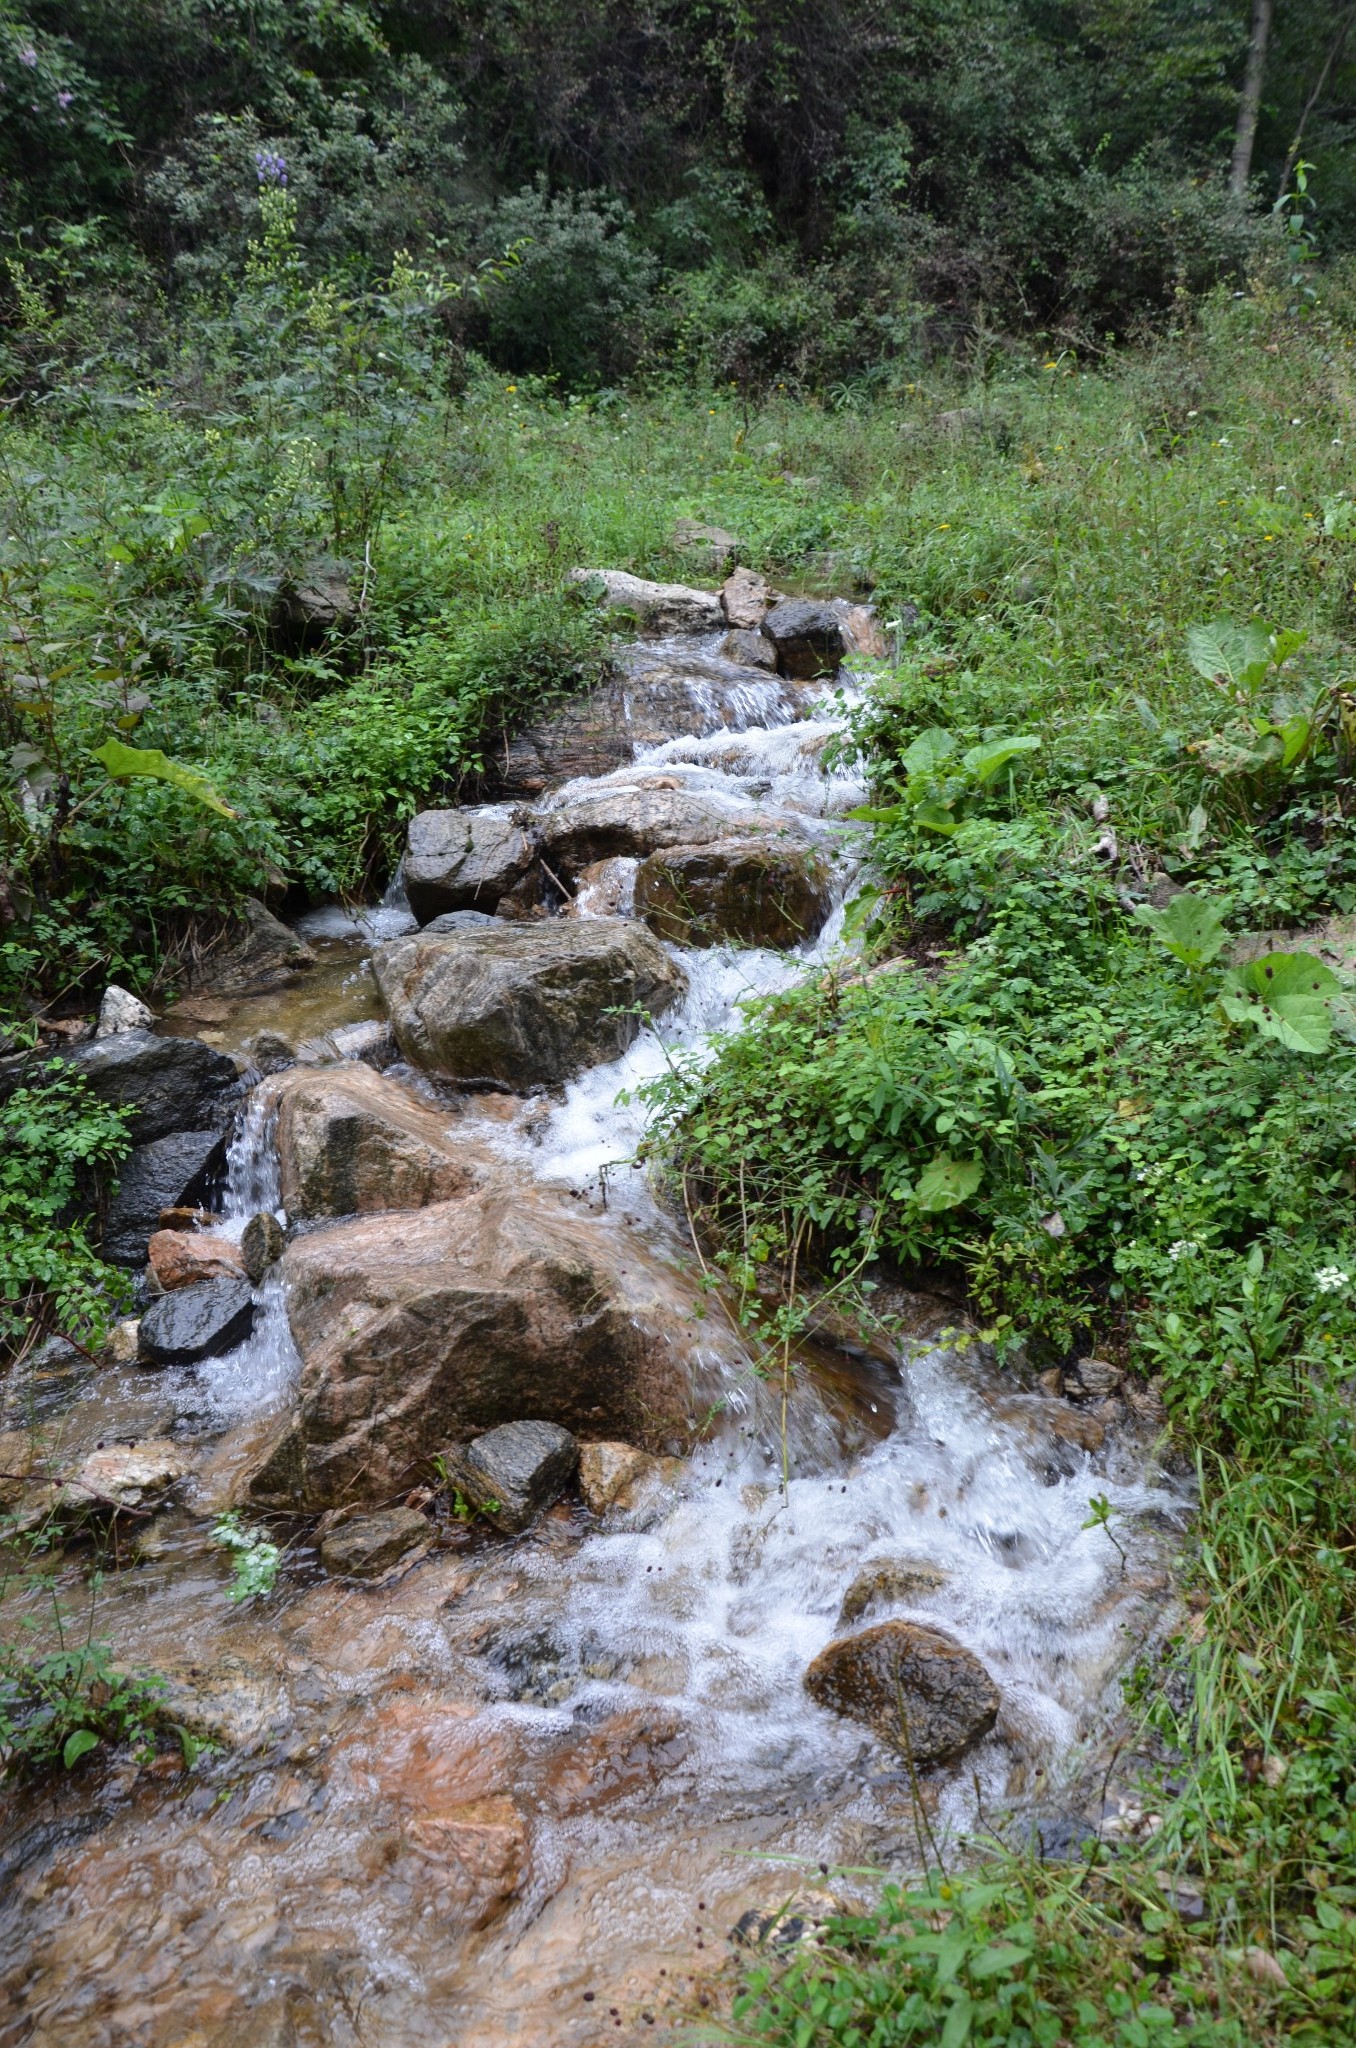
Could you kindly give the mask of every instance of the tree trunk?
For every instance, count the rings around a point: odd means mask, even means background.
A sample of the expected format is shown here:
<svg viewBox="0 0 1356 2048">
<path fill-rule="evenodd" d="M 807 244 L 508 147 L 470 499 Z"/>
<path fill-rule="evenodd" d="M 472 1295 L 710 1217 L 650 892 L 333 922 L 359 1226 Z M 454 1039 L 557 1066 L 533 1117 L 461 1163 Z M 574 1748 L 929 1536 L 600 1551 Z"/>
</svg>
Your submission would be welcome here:
<svg viewBox="0 0 1356 2048">
<path fill-rule="evenodd" d="M 1265 70 L 1266 55 L 1273 14 L 1273 0 L 1253 0 L 1252 26 L 1244 81 L 1241 94 L 1229 184 L 1230 194 L 1241 199 L 1246 195 L 1251 173 L 1252 157 Z"/>
</svg>

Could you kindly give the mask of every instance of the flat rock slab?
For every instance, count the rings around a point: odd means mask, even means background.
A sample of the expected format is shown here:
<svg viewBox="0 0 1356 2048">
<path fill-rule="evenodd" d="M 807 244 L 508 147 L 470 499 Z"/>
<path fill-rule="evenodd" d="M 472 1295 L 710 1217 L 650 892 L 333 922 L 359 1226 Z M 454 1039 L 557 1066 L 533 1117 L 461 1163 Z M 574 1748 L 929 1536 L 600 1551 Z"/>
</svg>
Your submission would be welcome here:
<svg viewBox="0 0 1356 2048">
<path fill-rule="evenodd" d="M 558 874 L 568 879 L 601 859 L 629 856 L 642 858 L 657 850 L 774 833 L 783 825 L 750 805 L 724 804 L 715 796 L 666 785 L 656 781 L 617 782 L 537 811 L 535 822 L 544 857 Z"/>
<path fill-rule="evenodd" d="M 518 1531 L 561 1496 L 573 1481 L 579 1465 L 579 1444 L 569 1431 L 548 1421 L 524 1420 L 508 1423 L 473 1440 L 467 1447 L 447 1453 L 448 1475 L 473 1506 L 506 1532 Z"/>
<path fill-rule="evenodd" d="M 121 1167 L 117 1189 L 108 1209 L 102 1251 L 110 1262 L 125 1266 L 141 1266 L 147 1257 L 148 1240 L 156 1228 L 163 1210 L 196 1207 L 204 1200 L 214 1179 L 225 1171 L 225 1140 L 218 1130 L 184 1130 L 136 1147 Z M 157 1044 L 197 1043 L 193 1041 L 156 1040 Z M 106 1043 L 117 1044 L 130 1034 L 121 1034 Z"/>
<path fill-rule="evenodd" d="M 233 1061 L 195 1038 L 162 1036 L 147 1030 L 130 1030 L 83 1044 L 65 1057 L 105 1104 L 131 1108 L 130 1135 L 139 1147 L 176 1132 L 200 1131 L 222 1119 L 228 1098 L 238 1093 L 239 1077 Z"/>
<path fill-rule="evenodd" d="M 661 1015 L 685 993 L 685 977 L 648 931 L 622 919 L 568 920 L 397 939 L 372 954 L 374 973 L 402 1054 L 425 1071 L 468 1085 L 492 1085 L 520 1091 L 560 1084 L 594 1064 L 617 1058 L 633 1042 L 642 1025 L 635 1009 Z"/>
<path fill-rule="evenodd" d="M 775 839 L 747 839 L 675 848 L 649 855 L 635 875 L 634 910 L 661 939 L 685 946 L 708 947 L 725 942 L 788 949 L 817 936 L 832 908 L 832 883 L 827 865 L 807 844 Z"/>
<path fill-rule="evenodd" d="M 174 1485 L 192 1468 L 192 1458 L 185 1446 L 166 1439 L 146 1439 L 136 1443 L 107 1445 L 89 1455 L 62 1488 L 62 1507 L 112 1508 L 133 1511 L 157 1505 Z"/>
<path fill-rule="evenodd" d="M 920 1770 L 952 1760 L 994 1727 L 1001 1702 L 1000 1693 L 981 1661 L 945 1632 L 904 1621 L 888 1621 L 830 1643 L 809 1666 L 804 1687 L 818 1704 L 866 1726 Z"/>
<path fill-rule="evenodd" d="M 410 908 L 422 926 L 441 914 L 476 909 L 492 914 L 502 897 L 526 876 L 534 855 L 533 841 L 510 806 L 481 806 L 462 809 L 430 810 L 416 814 L 409 824 L 402 874 Z"/>
<path fill-rule="evenodd" d="M 427 1519 L 415 1510 L 402 1507 L 350 1519 L 326 1536 L 319 1547 L 322 1567 L 333 1576 L 363 1579 L 380 1579 L 400 1563 L 411 1564 L 431 1546 L 433 1532 Z"/>
<path fill-rule="evenodd" d="M 248 1280 L 210 1280 L 163 1295 L 151 1303 L 141 1318 L 138 1338 L 139 1356 L 148 1363 L 163 1365 L 189 1363 L 230 1352 L 252 1332 L 255 1308 Z"/>
<path fill-rule="evenodd" d="M 420 1207 L 461 1194 L 484 1177 L 483 1152 L 455 1133 L 456 1113 L 421 1100 L 396 1081 L 355 1062 L 318 1069 L 294 1068 L 264 1084 L 263 1100 L 276 1110 L 276 1143 L 283 1205 L 290 1215 L 308 1219 Z"/>
<path fill-rule="evenodd" d="M 633 614 L 642 630 L 654 632 L 701 633 L 719 630 L 724 620 L 718 595 L 682 584 L 654 582 L 623 571 L 576 569 L 570 573 L 570 580 L 581 584 L 597 583 L 601 585 L 608 608 Z"/>
</svg>

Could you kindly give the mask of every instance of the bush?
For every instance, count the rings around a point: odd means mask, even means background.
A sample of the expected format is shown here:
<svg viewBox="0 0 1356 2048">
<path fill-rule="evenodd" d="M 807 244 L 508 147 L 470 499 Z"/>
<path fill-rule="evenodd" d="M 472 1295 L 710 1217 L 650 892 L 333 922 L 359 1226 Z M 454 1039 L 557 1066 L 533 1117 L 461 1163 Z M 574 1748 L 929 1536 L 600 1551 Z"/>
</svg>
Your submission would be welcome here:
<svg viewBox="0 0 1356 2048">
<path fill-rule="evenodd" d="M 618 199 L 590 193 L 550 195 L 544 178 L 495 206 L 486 227 L 486 248 L 492 254 L 518 245 L 520 260 L 491 297 L 475 329 L 492 360 L 507 370 L 555 376 L 566 390 L 584 390 L 617 383 L 637 361 L 656 274 L 655 260 L 631 240 L 632 214 Z"/>
</svg>

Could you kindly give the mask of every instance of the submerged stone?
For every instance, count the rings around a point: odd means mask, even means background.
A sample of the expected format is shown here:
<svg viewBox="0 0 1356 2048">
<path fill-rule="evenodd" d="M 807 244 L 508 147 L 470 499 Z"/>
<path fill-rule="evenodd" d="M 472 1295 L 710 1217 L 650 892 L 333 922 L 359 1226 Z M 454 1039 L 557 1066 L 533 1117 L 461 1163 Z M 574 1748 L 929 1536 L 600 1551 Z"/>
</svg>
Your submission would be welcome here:
<svg viewBox="0 0 1356 2048">
<path fill-rule="evenodd" d="M 556 1424 L 535 1420 L 510 1422 L 473 1440 L 468 1446 L 445 1454 L 449 1476 L 470 1504 L 506 1532 L 518 1531 L 558 1499 L 574 1479 L 579 1463 L 579 1446 L 572 1433 Z"/>
<path fill-rule="evenodd" d="M 383 1576 L 401 1561 L 411 1563 L 430 1546 L 433 1532 L 425 1517 L 413 1509 L 401 1507 L 348 1520 L 325 1537 L 320 1546 L 320 1559 L 325 1570 L 333 1576 L 367 1579 Z"/>
</svg>

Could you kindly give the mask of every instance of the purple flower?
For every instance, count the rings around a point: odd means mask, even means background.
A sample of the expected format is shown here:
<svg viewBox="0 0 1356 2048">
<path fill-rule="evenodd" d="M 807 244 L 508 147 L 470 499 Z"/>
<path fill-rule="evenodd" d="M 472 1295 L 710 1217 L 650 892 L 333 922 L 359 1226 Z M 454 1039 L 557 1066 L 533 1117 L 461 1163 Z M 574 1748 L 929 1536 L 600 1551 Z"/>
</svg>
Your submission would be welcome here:
<svg viewBox="0 0 1356 2048">
<path fill-rule="evenodd" d="M 285 187 L 287 183 L 287 165 L 285 157 L 280 153 L 261 149 L 254 152 L 254 157 L 259 185 Z"/>
<path fill-rule="evenodd" d="M 57 103 L 60 108 L 64 110 L 72 103 L 74 95 L 70 90 L 63 90 L 56 95 Z"/>
<path fill-rule="evenodd" d="M 28 47 L 19 52 L 19 61 L 28 68 L 36 68 L 38 61 L 37 51 L 33 48 Z"/>
</svg>

